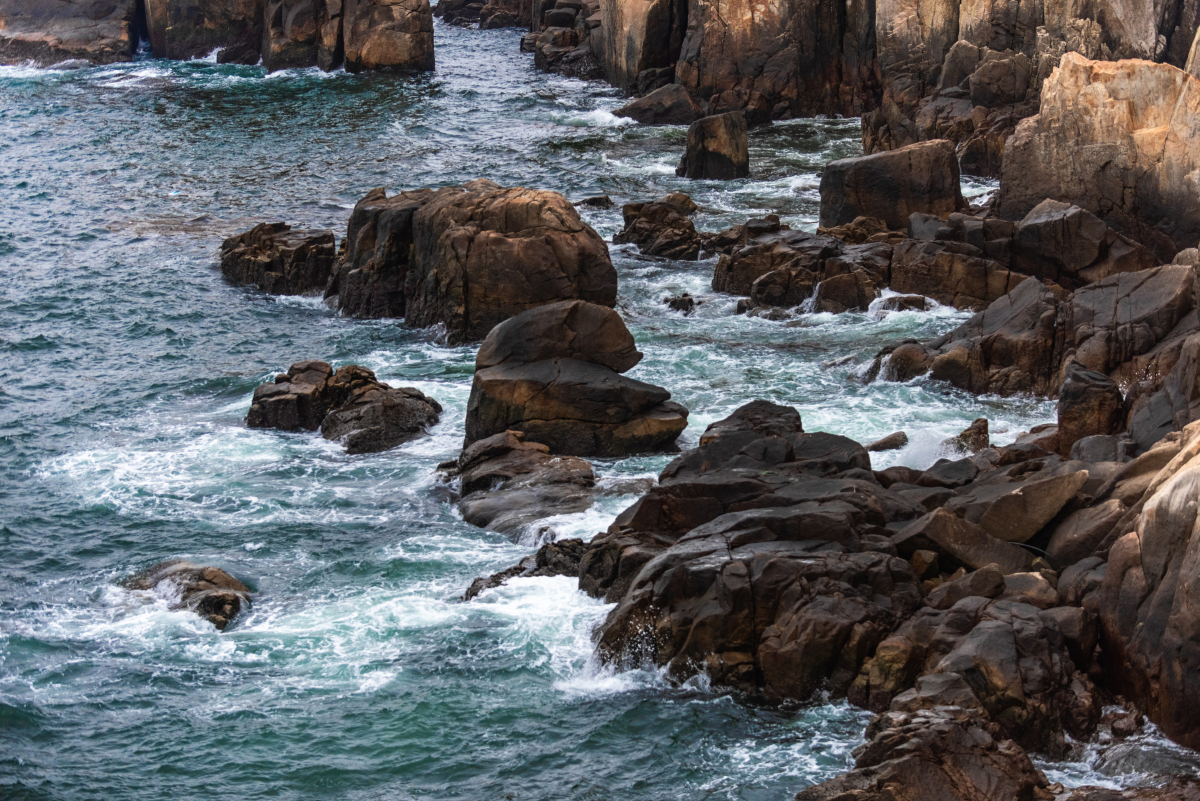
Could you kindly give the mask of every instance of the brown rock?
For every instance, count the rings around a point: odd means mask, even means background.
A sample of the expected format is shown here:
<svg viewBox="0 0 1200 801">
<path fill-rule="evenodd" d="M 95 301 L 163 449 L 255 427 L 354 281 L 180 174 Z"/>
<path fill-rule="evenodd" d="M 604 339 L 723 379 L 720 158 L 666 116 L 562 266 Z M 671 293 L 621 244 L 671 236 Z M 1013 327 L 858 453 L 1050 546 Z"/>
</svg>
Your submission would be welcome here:
<svg viewBox="0 0 1200 801">
<path fill-rule="evenodd" d="M 600 54 L 607 80 L 629 94 L 636 86 L 638 76 L 646 70 L 672 66 L 678 57 L 688 21 L 686 1 L 682 0 L 659 0 L 649 4 L 635 0 L 601 0 L 600 11 L 603 19 Z"/>
<path fill-rule="evenodd" d="M 210 622 L 219 630 L 224 631 L 243 609 L 249 606 L 251 590 L 224 570 L 210 566 L 202 566 L 183 560 L 169 560 L 155 565 L 127 580 L 123 585 L 130 590 L 152 591 L 161 596 L 167 596 L 173 608 L 189 610 Z"/>
<path fill-rule="evenodd" d="M 347 71 L 356 72 L 367 70 L 433 71 L 434 65 L 433 17 L 428 0 L 343 0 L 344 63 Z"/>
<path fill-rule="evenodd" d="M 984 257 L 978 249 L 952 242 L 928 242 L 909 239 L 894 246 L 890 276 L 890 286 L 894 291 L 931 297 L 940 303 L 960 309 L 981 310 L 1013 290 L 1026 279 L 1021 275 L 1013 272 L 1000 263 Z"/>
<path fill-rule="evenodd" d="M 881 452 L 901 449 L 909 444 L 909 438 L 905 432 L 901 431 L 889 435 L 866 446 L 867 452 Z"/>
<path fill-rule="evenodd" d="M 686 215 L 691 212 L 681 210 L 690 207 L 693 212 L 696 207 L 686 195 L 679 194 L 686 204 L 672 203 L 672 197 L 646 204 L 627 204 L 624 208 L 625 228 L 613 237 L 614 244 L 632 243 L 637 245 L 643 254 L 678 260 L 694 261 L 698 258 L 701 244 L 694 225 Z"/>
<path fill-rule="evenodd" d="M 688 131 L 686 152 L 676 172 L 680 176 L 692 179 L 728 180 L 749 176 L 748 134 L 745 116 L 737 111 L 705 117 L 691 124 Z"/>
<path fill-rule="evenodd" d="M 522 560 L 518 565 L 485 578 L 478 578 L 473 581 L 463 596 L 461 600 L 470 601 L 486 590 L 505 585 L 510 579 L 520 577 L 565 576 L 573 577 L 578 575 L 579 562 L 585 550 L 585 545 L 581 539 L 568 539 L 547 543 L 541 546 L 535 554 Z"/>
<path fill-rule="evenodd" d="M 1115 381 L 1100 373 L 1085 369 L 1074 361 L 1066 367 L 1064 372 L 1065 378 L 1060 390 L 1058 407 L 1059 453 L 1068 457 L 1075 443 L 1084 437 L 1114 434 L 1124 428 L 1125 408 L 1123 393 Z"/>
<path fill-rule="evenodd" d="M 265 0 L 145 0 L 146 23 L 152 51 L 156 57 L 177 60 L 203 58 L 219 48 L 222 52 L 217 56 L 220 63 L 258 63 L 262 44 Z"/>
<path fill-rule="evenodd" d="M 248 231 L 225 240 L 220 247 L 221 270 L 226 279 L 236 284 L 254 285 L 271 294 L 300 295 L 321 292 L 326 288 L 335 265 L 335 241 L 332 231 L 292 230 L 286 223 L 263 223 Z"/>
<path fill-rule="evenodd" d="M 0 64 L 19 64 L 30 61 L 46 66 L 71 59 L 82 59 L 94 64 L 107 64 L 131 60 L 138 43 L 136 25 L 137 1 L 133 0 L 58 0 L 0 0 Z"/>
<path fill-rule="evenodd" d="M 956 436 L 945 442 L 944 446 L 963 454 L 974 454 L 991 447 L 988 419 L 984 418 L 978 418 L 969 427 Z"/>
<path fill-rule="evenodd" d="M 938 553 L 940 566 L 944 570 L 961 565 L 976 570 L 995 563 L 1005 575 L 1029 570 L 1034 557 L 1028 551 L 994 537 L 978 526 L 960 518 L 952 512 L 945 509 L 938 509 L 923 516 L 891 538 L 901 555 L 910 555 L 917 550 L 930 550 Z"/>
<path fill-rule="evenodd" d="M 689 125 L 705 116 L 704 110 L 684 87 L 678 84 L 669 84 L 634 100 L 613 112 L 615 116 L 631 118 L 644 125 Z"/>
<path fill-rule="evenodd" d="M 1000 597 L 1006 590 L 1006 580 L 998 566 L 992 564 L 971 572 L 959 579 L 941 584 L 927 595 L 925 601 L 928 606 L 940 610 L 949 609 L 964 598 L 976 596 L 990 599 Z"/>
<path fill-rule="evenodd" d="M 1058 565 L 1071 565 L 1091 555 L 1128 509 L 1122 501 L 1114 498 L 1100 504 L 1075 511 L 1054 528 L 1046 549 L 1047 555 Z"/>
</svg>

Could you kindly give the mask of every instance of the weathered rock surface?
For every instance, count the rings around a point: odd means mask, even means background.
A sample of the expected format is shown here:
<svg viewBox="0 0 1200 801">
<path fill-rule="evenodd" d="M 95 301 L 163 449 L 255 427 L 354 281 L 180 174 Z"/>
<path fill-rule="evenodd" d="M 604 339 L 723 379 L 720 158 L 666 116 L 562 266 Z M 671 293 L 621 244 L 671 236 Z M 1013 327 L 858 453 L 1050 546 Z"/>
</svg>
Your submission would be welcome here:
<svg viewBox="0 0 1200 801">
<path fill-rule="evenodd" d="M 678 84 L 669 84 L 634 100 L 613 112 L 615 116 L 631 118 L 642 124 L 651 125 L 690 125 L 705 115 L 705 110 L 685 88 Z"/>
<path fill-rule="evenodd" d="M 557 515 L 586 511 L 594 501 L 595 476 L 590 463 L 580 458 L 551 456 L 548 447 L 539 443 L 525 441 L 522 432 L 506 431 L 478 441 L 465 448 L 448 475 L 459 479 L 461 496 L 459 508 L 466 522 L 505 534 L 518 535 L 532 523 Z"/>
<path fill-rule="evenodd" d="M 479 350 L 466 419 L 466 444 L 509 430 L 523 431 L 527 440 L 548 445 L 552 454 L 614 456 L 669 448 L 686 426 L 687 410 L 672 401 L 667 390 L 619 375 L 641 360 L 626 326 L 614 310 L 581 301 L 569 301 L 531 309 L 493 328 Z"/>
<path fill-rule="evenodd" d="M 328 284 L 336 259 L 335 241 L 332 231 L 293 230 L 286 223 L 263 223 L 248 231 L 225 240 L 220 247 L 221 270 L 226 279 L 236 284 L 253 285 L 271 294 L 300 295 L 322 292 Z"/>
<path fill-rule="evenodd" d="M 186 609 L 205 619 L 222 631 L 251 603 L 251 590 L 223 569 L 210 566 L 203 566 L 181 559 L 161 562 L 125 581 L 123 586 L 132 590 L 149 591 L 168 599 L 173 608 Z"/>
<path fill-rule="evenodd" d="M 624 229 L 613 237 L 614 244 L 634 243 L 643 254 L 673 259 L 693 261 L 698 258 L 701 246 L 700 238 L 689 215 L 696 211 L 696 206 L 686 194 L 676 193 L 650 203 L 627 204 L 623 207 Z"/>
<path fill-rule="evenodd" d="M 386 450 L 421 435 L 438 420 L 442 409 L 436 401 L 413 388 L 393 388 L 378 381 L 372 371 L 355 365 L 344 366 L 335 372 L 328 363 L 317 361 L 294 363 L 286 374 L 277 375 L 275 381 L 257 387 L 246 421 L 250 428 L 273 428 L 286 431 L 314 431 L 320 429 L 325 438 L 341 442 L 349 453 L 365 453 Z"/>
<path fill-rule="evenodd" d="M 145 0 L 144 6 L 151 49 L 155 57 L 176 60 L 203 58 L 218 49 L 218 62 L 253 64 L 258 62 L 263 39 L 265 0 Z"/>
<path fill-rule="evenodd" d="M 999 202 L 1000 214 L 1013 219 L 1025 216 L 1048 196 L 1078 205 L 1152 250 L 1163 261 L 1168 261 L 1181 249 L 1194 247 L 1200 236 L 1200 199 L 1189 188 L 1200 174 L 1196 131 L 1200 112 L 1200 81 L 1172 66 L 1141 61 L 1097 62 L 1069 52 L 1043 88 L 1039 115 L 1023 122 L 1006 146 Z"/>
<path fill-rule="evenodd" d="M 367 317 L 404 316 L 406 324 L 417 328 L 445 324 L 448 339 L 454 343 L 481 339 L 497 324 L 525 310 L 548 303 L 575 298 L 612 307 L 616 296 L 616 274 L 603 239 L 581 219 L 572 204 L 558 193 L 524 189 L 505 189 L 482 179 L 462 187 L 406 192 L 388 198 L 382 189 L 373 190 L 356 207 L 348 225 L 345 256 L 325 294 L 337 297 L 337 306 L 343 313 Z"/>
<path fill-rule="evenodd" d="M 1059 454 L 1069 456 L 1075 443 L 1086 437 L 1115 434 L 1123 429 L 1126 416 L 1123 393 L 1117 383 L 1103 374 L 1088 370 L 1073 362 L 1064 368 L 1064 381 L 1058 392 L 1059 401 L 1058 406 Z"/>
<path fill-rule="evenodd" d="M 639 76 L 646 72 L 663 68 L 672 68 L 679 57 L 680 49 L 688 23 L 688 5 L 686 0 L 600 0 L 600 13 L 603 20 L 598 50 L 604 73 L 609 82 L 628 93 L 635 92 Z"/>
<path fill-rule="evenodd" d="M 329 21 L 326 0 L 265 0 L 265 13 L 261 51 L 263 64 L 269 72 L 283 69 L 308 67 L 320 64 L 319 54 L 325 45 L 326 25 Z M 336 56 L 327 53 L 326 61 L 330 63 L 322 67 L 328 70 L 340 65 L 340 51 Z M 341 46 L 340 15 L 340 2 L 335 16 L 338 27 L 336 31 L 337 47 Z M 331 63 L 336 58 L 338 64 Z"/>
<path fill-rule="evenodd" d="M 106 64 L 130 60 L 137 46 L 136 16 L 138 3 L 134 0 L 67 0 L 0 0 L 0 64 L 17 64 L 33 61 L 43 66 L 74 59 L 83 59 L 95 64 Z"/>
<path fill-rule="evenodd" d="M 483 591 L 505 585 L 511 578 L 565 576 L 572 577 L 577 576 L 579 562 L 585 550 L 584 542 L 580 539 L 557 540 L 541 546 L 536 553 L 522 560 L 518 565 L 487 577 L 474 579 L 461 600 L 469 601 L 480 595 Z"/>
<path fill-rule="evenodd" d="M 692 179 L 728 180 L 749 176 L 748 131 L 745 115 L 738 110 L 705 117 L 691 124 L 688 131 L 686 151 L 676 172 L 680 176 Z"/>
<path fill-rule="evenodd" d="M 342 24 L 345 68 L 350 72 L 369 70 L 394 70 L 433 71 L 435 62 L 432 13 L 428 0 L 343 0 Z"/>
<path fill-rule="evenodd" d="M 961 193 L 959 167 L 952 142 L 940 140 L 916 144 L 889 152 L 834 161 L 827 164 L 822 175 L 820 223 L 823 228 L 844 225 L 864 216 L 881 219 L 891 229 L 904 229 L 911 215 L 918 212 L 945 216 L 967 208 Z"/>
</svg>

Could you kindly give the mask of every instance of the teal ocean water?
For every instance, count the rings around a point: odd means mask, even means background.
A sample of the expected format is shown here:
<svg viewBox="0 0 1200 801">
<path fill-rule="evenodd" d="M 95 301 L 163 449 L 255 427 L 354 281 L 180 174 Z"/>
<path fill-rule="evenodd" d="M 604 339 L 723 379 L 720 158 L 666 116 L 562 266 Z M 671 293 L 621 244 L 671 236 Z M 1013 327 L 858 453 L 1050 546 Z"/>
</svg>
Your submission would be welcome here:
<svg viewBox="0 0 1200 801">
<path fill-rule="evenodd" d="M 764 709 L 704 685 L 670 686 L 653 670 L 614 674 L 593 662 L 591 632 L 608 607 L 577 592 L 570 578 L 525 579 L 462 604 L 457 599 L 473 577 L 513 564 L 537 545 L 532 533 L 513 540 L 465 525 L 433 467 L 458 453 L 475 352 L 396 322 L 340 319 L 316 299 L 279 298 L 225 284 L 214 263 L 221 238 L 268 219 L 332 228 L 341 236 L 352 204 L 370 189 L 449 185 L 480 177 L 582 197 L 607 192 L 619 204 L 686 189 L 702 205 L 698 226 L 712 231 L 770 211 L 796 227 L 815 227 L 821 165 L 859 151 L 857 120 L 800 120 L 753 133 L 751 180 L 688 183 L 673 175 L 686 136 L 682 128 L 639 129 L 611 115 L 622 99 L 609 86 L 537 74 L 512 31 L 469 31 L 438 25 L 438 72 L 425 76 L 354 75 L 156 61 L 71 70 L 0 67 L 0 695 L 0 797 L 11 799 L 712 799 L 777 800 L 846 769 L 869 716 L 838 702 Z M 863 385 L 860 374 L 879 347 L 902 338 L 935 336 L 965 319 L 957 312 L 815 315 L 779 322 L 734 316 L 735 300 L 709 290 L 713 264 L 651 261 L 624 246 L 612 249 L 620 278 L 619 307 L 647 356 L 631 375 L 669 388 L 694 414 L 683 444 L 694 444 L 704 426 L 754 398 L 797 405 L 809 430 L 828 430 L 867 441 L 904 428 L 911 446 L 876 463 L 931 464 L 942 440 L 987 415 L 997 442 L 1053 417 L 1053 405 L 1038 400 L 977 398 L 926 382 Z M 242 422 L 255 385 L 306 357 L 368 366 L 388 382 L 419 387 L 447 407 L 432 435 L 383 454 L 350 457 L 318 437 L 247 429 Z M 224 634 L 159 597 L 118 587 L 130 573 L 173 556 L 223 566 L 258 591 L 254 609 Z M 654 476 L 668 456 L 597 462 L 605 492 L 595 509 L 549 521 L 555 536 L 592 536 L 632 500 L 628 478 Z M 683 290 L 704 302 L 686 319 L 660 302 Z M 616 210 L 583 212 L 606 238 L 621 224 Z"/>
</svg>

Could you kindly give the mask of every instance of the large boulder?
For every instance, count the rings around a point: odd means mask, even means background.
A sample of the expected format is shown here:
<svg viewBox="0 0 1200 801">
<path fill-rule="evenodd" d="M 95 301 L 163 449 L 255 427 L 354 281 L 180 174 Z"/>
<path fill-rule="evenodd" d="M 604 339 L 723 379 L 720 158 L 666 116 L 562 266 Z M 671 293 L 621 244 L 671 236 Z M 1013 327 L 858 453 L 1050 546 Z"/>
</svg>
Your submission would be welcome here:
<svg viewBox="0 0 1200 801">
<path fill-rule="evenodd" d="M 436 401 L 413 388 L 393 388 L 377 380 L 373 372 L 356 365 L 345 366 L 335 372 L 326 362 L 307 361 L 293 364 L 287 373 L 277 375 L 274 382 L 261 385 L 255 391 L 246 424 L 252 428 L 273 428 L 286 431 L 314 431 L 320 429 L 325 438 L 341 442 L 349 453 L 365 453 L 386 450 L 421 435 L 439 419 L 442 408 Z"/>
<path fill-rule="evenodd" d="M 702 118 L 691 124 L 688 131 L 686 151 L 676 171 L 677 175 L 691 179 L 731 180 L 749 176 L 748 130 L 745 115 L 738 110 Z"/>
<path fill-rule="evenodd" d="M 378 70 L 433 71 L 435 62 L 432 12 L 428 0 L 343 0 L 342 24 L 345 68 L 350 72 Z"/>
<path fill-rule="evenodd" d="M 1172 739 L 1190 748 L 1200 747 L 1200 685 L 1200 648 L 1196 593 L 1200 591 L 1200 570 L 1195 563 L 1200 553 L 1197 496 L 1200 491 L 1200 425 L 1193 424 L 1183 431 L 1183 448 L 1156 476 L 1132 528 L 1117 541 L 1108 553 L 1108 565 L 1102 588 L 1101 617 L 1106 678 L 1111 688 L 1133 701 Z"/>
<path fill-rule="evenodd" d="M 689 215 L 696 211 L 696 206 L 686 194 L 676 193 L 657 201 L 649 203 L 627 204 L 623 207 L 625 228 L 613 237 L 614 244 L 634 243 L 643 254 L 673 259 L 693 261 L 698 258 L 701 246 L 700 238 Z"/>
<path fill-rule="evenodd" d="M 1200 149 L 1196 133 L 1200 128 L 1200 81 L 1175 67 L 1143 61 L 1097 62 L 1069 52 L 1042 89 L 1040 114 L 1021 123 L 1006 145 L 999 201 L 999 213 L 1014 220 L 1023 217 L 1048 196 L 1078 205 L 1154 251 L 1161 260 L 1168 261 L 1181 249 L 1194 247 L 1200 236 L 1200 199 L 1190 188 L 1200 177 Z"/>
<path fill-rule="evenodd" d="M 847 224 L 862 216 L 881 219 L 893 230 L 907 227 L 911 215 L 918 212 L 946 216 L 967 207 L 961 192 L 959 168 L 953 144 L 944 140 L 920 143 L 889 152 L 838 160 L 827 164 L 822 176 L 820 222 L 822 228 Z"/>
<path fill-rule="evenodd" d="M 201 566 L 185 560 L 178 559 L 161 562 L 130 578 L 123 583 L 127 589 L 151 592 L 166 599 L 173 608 L 191 611 L 210 622 L 221 632 L 251 603 L 251 590 L 224 570 L 211 566 Z"/>
<path fill-rule="evenodd" d="M 668 390 L 620 375 L 641 360 L 626 326 L 614 310 L 582 301 L 569 301 L 533 308 L 495 327 L 479 349 L 465 425 L 467 445 L 508 430 L 523 432 L 527 441 L 545 444 L 555 454 L 583 456 L 614 456 L 661 450 L 670 446 L 686 426 L 687 410 L 671 401 Z"/>
<path fill-rule="evenodd" d="M 159 58 L 183 60 L 205 57 L 219 49 L 218 62 L 254 64 L 259 61 L 263 37 L 265 0 L 144 0 L 147 29 L 153 55 Z"/>
<path fill-rule="evenodd" d="M 1059 453 L 1064 456 L 1069 456 L 1076 441 L 1090 436 L 1115 434 L 1124 428 L 1125 416 L 1124 396 L 1118 384 L 1106 375 L 1088 370 L 1073 362 L 1064 369 L 1064 381 L 1058 393 L 1059 399 L 1058 407 Z"/>
<path fill-rule="evenodd" d="M 482 179 L 461 187 L 403 192 L 388 199 L 384 189 L 375 189 L 357 204 L 348 224 L 345 254 L 326 293 L 343 313 L 366 317 L 404 317 L 407 325 L 415 327 L 445 325 L 447 338 L 455 343 L 481 339 L 497 324 L 518 313 L 543 304 L 574 298 L 611 307 L 616 299 L 616 274 L 603 239 L 582 220 L 572 204 L 558 193 L 525 189 L 505 189 Z"/>
<path fill-rule="evenodd" d="M 220 264 L 223 275 L 232 283 L 255 286 L 271 294 L 290 295 L 306 295 L 324 291 L 334 268 L 336 257 L 334 234 L 330 231 L 293 230 L 286 223 L 263 223 L 248 231 L 225 240 L 220 247 Z"/>
<path fill-rule="evenodd" d="M 642 124 L 651 125 L 690 125 L 705 115 L 704 110 L 687 89 L 678 84 L 670 84 L 659 88 L 642 97 L 635 99 L 613 112 L 615 116 L 631 118 Z"/>
<path fill-rule="evenodd" d="M 137 19 L 138 0 L 0 0 L 0 64 L 17 64 L 32 61 L 44 66 L 68 60 L 83 59 L 95 64 L 106 64 L 130 60 L 138 44 Z"/>
</svg>

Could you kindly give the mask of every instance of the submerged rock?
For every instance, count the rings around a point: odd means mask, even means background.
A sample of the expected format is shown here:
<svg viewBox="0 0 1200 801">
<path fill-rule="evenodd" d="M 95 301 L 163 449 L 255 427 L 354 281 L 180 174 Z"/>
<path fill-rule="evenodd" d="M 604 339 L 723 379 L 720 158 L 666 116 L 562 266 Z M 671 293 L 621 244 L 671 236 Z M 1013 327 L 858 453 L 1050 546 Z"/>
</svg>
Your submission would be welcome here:
<svg viewBox="0 0 1200 801">
<path fill-rule="evenodd" d="M 274 382 L 261 385 L 255 391 L 251 407 L 246 419 L 250 428 L 273 428 L 286 431 L 314 431 L 320 429 L 325 438 L 341 442 L 349 453 L 368 453 L 389 449 L 423 434 L 438 421 L 442 408 L 436 401 L 413 388 L 393 388 L 377 380 L 373 371 L 351 364 L 334 371 L 326 362 L 308 361 L 293 364 L 287 374 L 278 374 Z"/>
<path fill-rule="evenodd" d="M 225 240 L 220 247 L 220 266 L 226 279 L 236 284 L 253 285 L 271 294 L 288 295 L 302 295 L 323 292 L 328 283 L 335 265 L 336 255 L 334 235 L 331 231 L 293 230 L 287 223 L 263 223 L 248 231 Z"/>
<path fill-rule="evenodd" d="M 123 585 L 128 589 L 155 592 L 169 597 L 174 607 L 192 611 L 223 631 L 250 603 L 251 591 L 241 582 L 220 568 L 198 565 L 185 560 L 168 560 L 155 565 L 127 580 Z"/>
<path fill-rule="evenodd" d="M 615 456 L 661 450 L 671 446 L 687 424 L 687 410 L 670 400 L 670 393 L 664 389 L 619 375 L 641 360 L 631 335 L 616 311 L 582 301 L 567 301 L 529 310 L 493 328 L 479 350 L 466 419 L 466 444 L 509 430 L 524 432 L 526 440 L 546 444 L 552 453 L 579 456 Z"/>
</svg>

